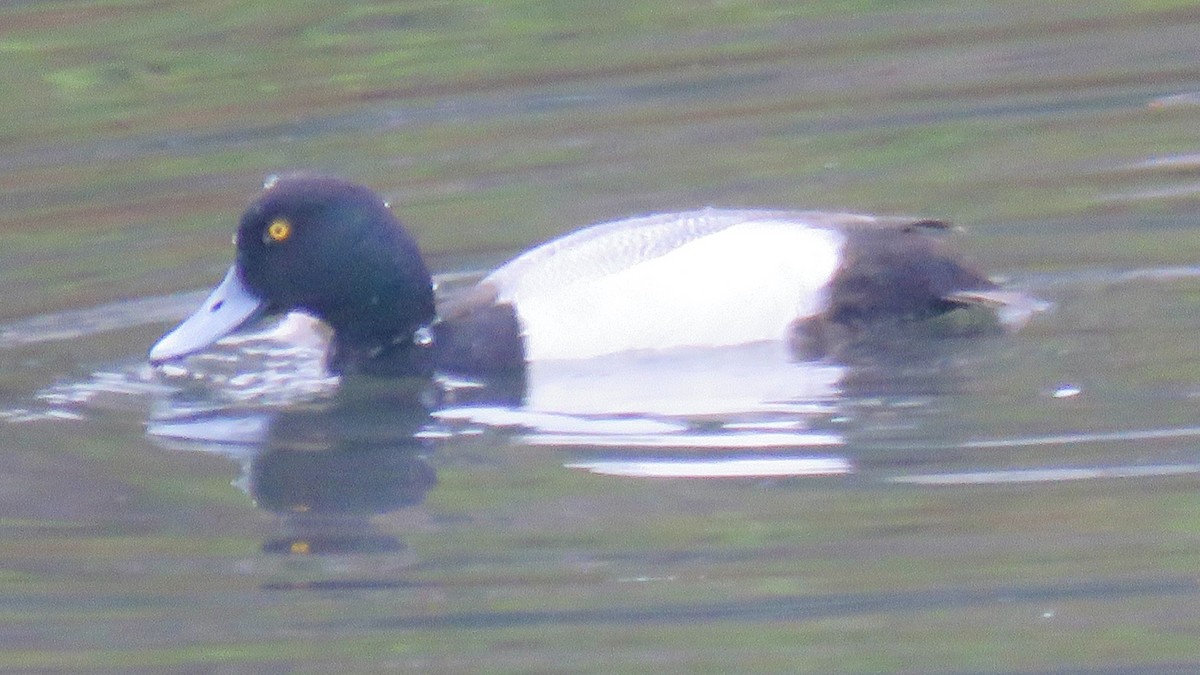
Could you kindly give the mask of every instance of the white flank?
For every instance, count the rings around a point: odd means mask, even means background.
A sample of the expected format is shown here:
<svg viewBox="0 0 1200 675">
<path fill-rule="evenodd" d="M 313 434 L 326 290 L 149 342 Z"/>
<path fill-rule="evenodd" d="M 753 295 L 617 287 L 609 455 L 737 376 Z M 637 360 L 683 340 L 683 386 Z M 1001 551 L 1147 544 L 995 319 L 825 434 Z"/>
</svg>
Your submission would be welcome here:
<svg viewBox="0 0 1200 675">
<path fill-rule="evenodd" d="M 756 219 L 734 224 L 700 236 L 682 239 L 678 246 L 651 256 L 633 254 L 633 264 L 619 260 L 632 252 L 617 249 L 604 272 L 585 274 L 581 280 L 556 285 L 507 279 L 500 300 L 515 303 L 525 334 L 528 360 L 584 358 L 625 351 L 696 346 L 723 346 L 782 339 L 791 321 L 820 312 L 826 298 L 826 287 L 837 268 L 844 237 L 835 231 L 780 219 Z M 572 252 L 564 249 L 554 256 L 570 257 Z"/>
</svg>

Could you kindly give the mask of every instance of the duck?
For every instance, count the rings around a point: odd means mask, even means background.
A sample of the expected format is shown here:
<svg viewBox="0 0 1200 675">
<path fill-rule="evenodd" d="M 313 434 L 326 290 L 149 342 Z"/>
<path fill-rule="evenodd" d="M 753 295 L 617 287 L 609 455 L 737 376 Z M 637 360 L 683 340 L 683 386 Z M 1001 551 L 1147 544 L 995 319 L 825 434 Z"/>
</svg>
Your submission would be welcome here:
<svg viewBox="0 0 1200 675">
<path fill-rule="evenodd" d="M 777 340 L 798 360 L 829 359 L 839 345 L 879 325 L 898 325 L 938 316 L 962 307 L 984 307 L 1011 325 L 1023 323 L 1039 305 L 1019 292 L 1006 291 L 947 244 L 941 234 L 951 227 L 943 220 L 815 211 L 710 208 L 633 217 L 585 227 L 527 250 L 462 291 L 437 301 L 431 275 L 414 237 L 373 189 L 343 178 L 308 173 L 272 177 L 242 215 L 235 232 L 235 261 L 198 309 L 154 343 L 148 360 L 156 366 L 199 352 L 267 315 L 301 311 L 322 321 L 333 331 L 325 365 L 333 374 L 428 375 L 438 371 L 483 375 L 520 372 L 529 362 L 588 358 L 624 352 L 717 347 Z"/>
</svg>

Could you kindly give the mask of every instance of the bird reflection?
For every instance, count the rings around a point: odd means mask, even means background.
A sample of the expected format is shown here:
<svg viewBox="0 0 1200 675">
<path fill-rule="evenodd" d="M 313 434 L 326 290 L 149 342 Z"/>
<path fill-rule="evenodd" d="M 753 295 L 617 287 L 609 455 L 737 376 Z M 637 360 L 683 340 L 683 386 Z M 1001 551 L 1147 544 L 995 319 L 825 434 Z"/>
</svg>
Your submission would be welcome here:
<svg viewBox="0 0 1200 675">
<path fill-rule="evenodd" d="M 405 549 L 399 538 L 380 532 L 371 517 L 420 504 L 437 482 L 435 471 L 426 458 L 431 449 L 418 432 L 428 424 L 431 389 L 427 382 L 392 382 L 385 386 L 346 386 L 331 399 L 283 409 L 236 413 L 224 408 L 159 417 L 148 425 L 150 437 L 171 448 L 212 451 L 239 459 L 243 464 L 242 477 L 235 483 L 251 497 L 259 508 L 278 514 L 278 534 L 267 539 L 261 548 L 268 554 L 311 555 L 396 552 Z"/>
<path fill-rule="evenodd" d="M 516 379 L 491 381 L 459 380 L 447 375 L 432 380 L 343 377 L 329 395 L 248 409 L 243 402 L 189 400 L 183 391 L 166 401 L 149 427 L 150 436 L 162 444 L 210 450 L 239 458 L 245 465 L 239 485 L 264 509 L 280 515 L 280 534 L 263 545 L 266 552 L 297 555 L 398 550 L 402 543 L 376 531 L 371 517 L 419 505 L 437 480 L 427 458 L 436 442 L 465 434 L 501 431 L 528 445 L 572 449 L 566 467 L 621 475 L 708 478 L 829 476 L 857 473 L 847 434 L 869 435 L 872 427 L 894 430 L 900 415 L 911 417 L 914 396 L 936 397 L 959 386 L 954 343 L 910 331 L 900 336 L 893 332 L 840 361 L 790 361 L 780 343 L 762 343 L 731 348 L 630 353 L 585 360 L 533 362 Z M 214 383 L 227 388 L 248 380 L 235 374 Z M 889 408 L 886 402 L 892 396 L 907 398 L 903 410 Z M 269 386 L 271 379 L 258 377 L 256 386 Z"/>
<path fill-rule="evenodd" d="M 302 451 L 274 448 L 256 457 L 250 466 L 249 489 L 259 507 L 280 514 L 282 534 L 265 542 L 262 549 L 268 553 L 315 555 L 335 553 L 375 553 L 402 550 L 403 546 L 397 538 L 378 532 L 371 522 L 370 516 L 420 504 L 436 482 L 435 470 L 421 457 L 422 448 L 397 444 L 372 447 L 331 447 L 318 451 Z"/>
</svg>

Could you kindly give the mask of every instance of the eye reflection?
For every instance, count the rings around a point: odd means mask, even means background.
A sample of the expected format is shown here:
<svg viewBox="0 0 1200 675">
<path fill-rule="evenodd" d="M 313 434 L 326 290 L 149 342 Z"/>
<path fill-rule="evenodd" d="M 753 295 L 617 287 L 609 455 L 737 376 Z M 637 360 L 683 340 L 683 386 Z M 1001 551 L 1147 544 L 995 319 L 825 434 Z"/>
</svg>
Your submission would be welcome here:
<svg viewBox="0 0 1200 675">
<path fill-rule="evenodd" d="M 285 241 L 290 237 L 292 230 L 290 222 L 283 218 L 275 218 L 268 226 L 265 232 L 264 242 L 269 243 L 273 242 L 277 243 Z"/>
</svg>

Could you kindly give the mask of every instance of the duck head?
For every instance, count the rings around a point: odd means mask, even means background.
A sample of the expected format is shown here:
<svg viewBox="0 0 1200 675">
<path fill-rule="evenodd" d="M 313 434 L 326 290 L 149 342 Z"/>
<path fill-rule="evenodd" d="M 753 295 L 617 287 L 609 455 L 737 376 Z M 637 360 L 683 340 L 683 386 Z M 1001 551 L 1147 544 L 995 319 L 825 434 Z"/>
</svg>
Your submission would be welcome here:
<svg viewBox="0 0 1200 675">
<path fill-rule="evenodd" d="M 299 310 L 320 318 L 334 330 L 333 346 L 328 358 L 331 371 L 341 372 L 347 364 L 366 362 L 386 352 L 421 351 L 424 327 L 434 320 L 435 310 L 431 279 L 414 240 L 379 196 L 366 187 L 335 178 L 298 175 L 273 179 L 242 215 L 235 238 L 236 256 L 234 264 L 198 310 L 162 338 L 151 348 L 149 359 L 157 364 L 196 352 L 264 315 Z"/>
</svg>

